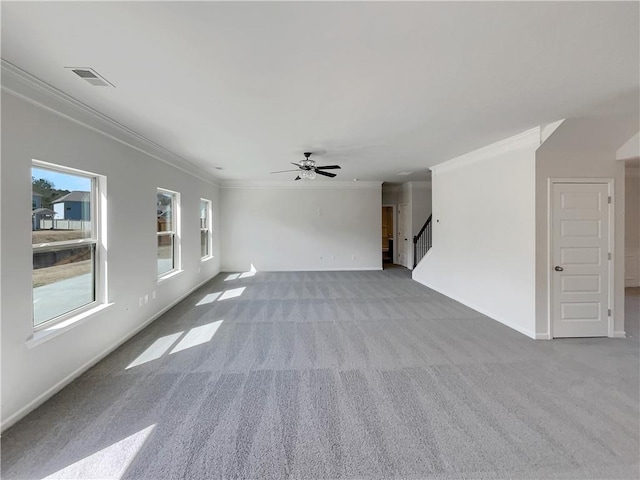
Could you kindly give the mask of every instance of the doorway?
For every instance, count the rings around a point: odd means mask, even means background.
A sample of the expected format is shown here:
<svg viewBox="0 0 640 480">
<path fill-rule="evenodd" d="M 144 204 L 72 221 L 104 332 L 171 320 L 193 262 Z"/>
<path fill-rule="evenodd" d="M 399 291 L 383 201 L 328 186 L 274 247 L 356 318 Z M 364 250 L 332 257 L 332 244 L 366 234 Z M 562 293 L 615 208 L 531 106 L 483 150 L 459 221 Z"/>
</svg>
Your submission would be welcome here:
<svg viewBox="0 0 640 480">
<path fill-rule="evenodd" d="M 394 235 L 395 229 L 395 205 L 382 205 L 382 231 L 381 235 L 382 239 L 382 253 L 383 267 L 385 264 L 389 265 L 395 263 L 395 259 L 394 257 L 395 251 L 394 247 L 395 243 L 395 239 Z"/>
<path fill-rule="evenodd" d="M 556 180 L 551 182 L 550 221 L 551 243 L 550 264 L 551 330 L 554 338 L 565 337 L 594 337 L 611 335 L 611 299 L 612 220 L 612 181 L 585 180 Z"/>
</svg>

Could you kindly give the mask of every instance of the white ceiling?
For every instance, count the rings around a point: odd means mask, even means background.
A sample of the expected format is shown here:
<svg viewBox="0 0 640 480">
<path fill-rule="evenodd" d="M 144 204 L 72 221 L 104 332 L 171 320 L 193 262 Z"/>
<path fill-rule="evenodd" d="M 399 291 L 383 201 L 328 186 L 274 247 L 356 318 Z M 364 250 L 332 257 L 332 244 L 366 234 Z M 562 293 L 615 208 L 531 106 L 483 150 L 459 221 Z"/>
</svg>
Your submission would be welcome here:
<svg viewBox="0 0 640 480">
<path fill-rule="evenodd" d="M 591 108 L 639 89 L 639 3 L 543 2 L 324 3 L 102 2 L 2 2 L 2 58 L 223 179 L 285 180 L 287 174 L 269 176 L 269 171 L 285 169 L 306 150 L 327 152 L 317 160 L 321 163 L 340 163 L 339 179 L 379 180 L 393 182 L 426 179 L 426 167 L 530 128 L 564 118 L 589 114 Z M 117 88 L 92 87 L 64 67 L 92 67 Z M 416 172 L 407 178 L 396 175 L 400 171 Z"/>
</svg>

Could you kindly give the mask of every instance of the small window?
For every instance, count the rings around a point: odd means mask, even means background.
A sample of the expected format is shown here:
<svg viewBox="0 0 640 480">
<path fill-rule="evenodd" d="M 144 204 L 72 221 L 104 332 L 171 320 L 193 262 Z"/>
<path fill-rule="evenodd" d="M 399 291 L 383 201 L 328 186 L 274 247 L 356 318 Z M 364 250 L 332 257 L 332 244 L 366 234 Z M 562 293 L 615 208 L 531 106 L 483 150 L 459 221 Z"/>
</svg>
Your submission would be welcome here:
<svg viewBox="0 0 640 480">
<path fill-rule="evenodd" d="M 157 189 L 157 265 L 158 277 L 162 277 L 178 268 L 177 260 L 178 256 L 177 241 L 177 212 L 178 194 L 167 190 Z"/>
<path fill-rule="evenodd" d="M 201 199 L 200 204 L 200 237 L 201 259 L 206 259 L 212 256 L 211 209 L 211 201 L 205 199 Z"/>
<path fill-rule="evenodd" d="M 35 327 L 66 318 L 69 314 L 98 301 L 100 260 L 98 245 L 98 224 L 96 220 L 99 177 L 35 161 L 32 171 L 32 238 L 33 260 L 32 278 L 33 300 L 33 323 Z"/>
</svg>

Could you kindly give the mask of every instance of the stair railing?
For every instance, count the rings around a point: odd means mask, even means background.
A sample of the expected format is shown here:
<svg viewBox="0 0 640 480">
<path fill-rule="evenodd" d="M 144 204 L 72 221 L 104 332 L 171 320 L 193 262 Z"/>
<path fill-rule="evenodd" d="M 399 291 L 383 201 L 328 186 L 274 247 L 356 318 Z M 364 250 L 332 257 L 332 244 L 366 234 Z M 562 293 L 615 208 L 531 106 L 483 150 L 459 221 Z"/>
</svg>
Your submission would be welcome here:
<svg viewBox="0 0 640 480">
<path fill-rule="evenodd" d="M 427 220 L 417 235 L 413 237 L 413 244 L 414 248 L 413 253 L 413 267 L 415 268 L 419 262 L 426 254 L 432 245 L 432 215 L 429 215 Z"/>
</svg>

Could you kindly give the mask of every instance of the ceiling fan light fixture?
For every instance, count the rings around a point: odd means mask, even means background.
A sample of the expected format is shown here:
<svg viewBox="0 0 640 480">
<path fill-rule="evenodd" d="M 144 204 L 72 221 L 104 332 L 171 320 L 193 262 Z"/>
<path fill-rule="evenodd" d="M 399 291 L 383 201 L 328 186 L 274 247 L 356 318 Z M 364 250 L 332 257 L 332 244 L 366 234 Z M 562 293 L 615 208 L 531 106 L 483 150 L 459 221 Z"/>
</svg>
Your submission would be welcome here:
<svg viewBox="0 0 640 480">
<path fill-rule="evenodd" d="M 270 172 L 273 173 L 298 172 L 298 174 L 294 180 L 295 181 L 303 179 L 312 180 L 314 179 L 319 175 L 331 178 L 338 176 L 334 173 L 324 171 L 329 170 L 341 169 L 340 165 L 334 165 L 316 166 L 316 161 L 309 158 L 312 154 L 311 152 L 304 152 L 305 159 L 298 162 L 288 162 L 298 168 L 291 170 L 285 170 Z"/>
</svg>

